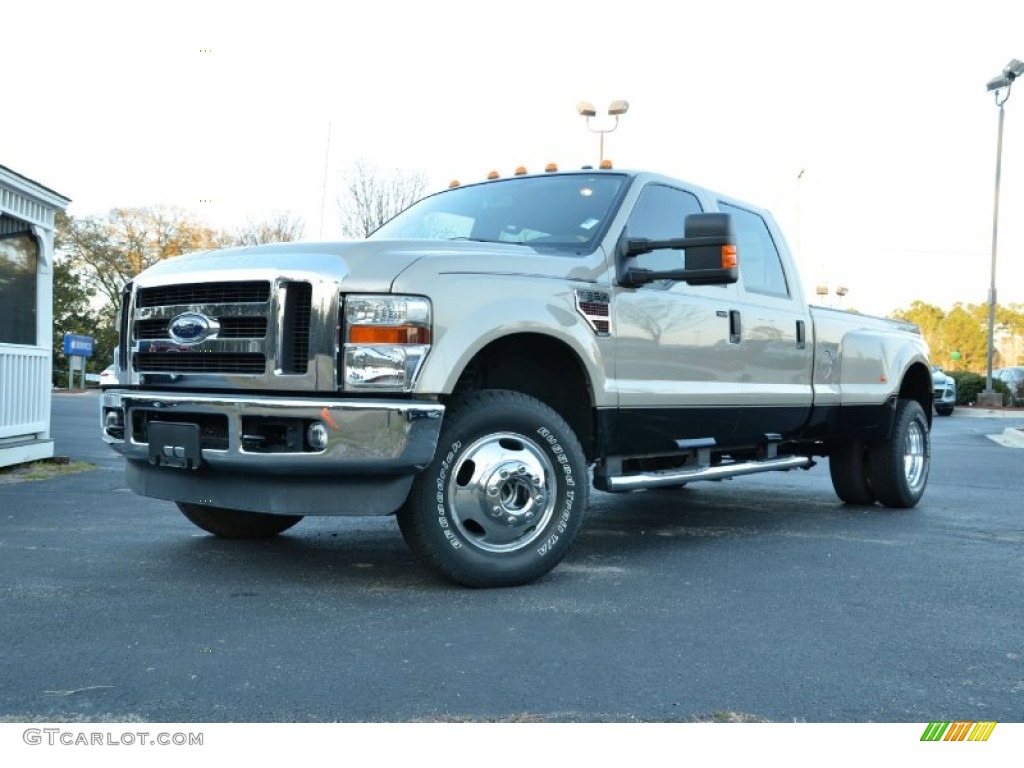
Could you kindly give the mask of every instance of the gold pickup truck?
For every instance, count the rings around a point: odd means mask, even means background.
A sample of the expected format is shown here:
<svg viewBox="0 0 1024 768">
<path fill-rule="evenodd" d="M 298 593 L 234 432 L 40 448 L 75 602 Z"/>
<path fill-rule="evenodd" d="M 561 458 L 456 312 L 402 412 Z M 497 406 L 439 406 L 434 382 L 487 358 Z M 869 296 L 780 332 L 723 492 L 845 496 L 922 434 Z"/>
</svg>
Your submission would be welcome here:
<svg viewBox="0 0 1024 768">
<path fill-rule="evenodd" d="M 583 518 L 591 484 L 604 491 L 622 492 L 760 472 L 806 468 L 827 455 L 835 491 L 845 503 L 914 507 L 928 478 L 933 388 L 926 344 L 913 325 L 809 306 L 781 232 L 770 215 L 759 208 L 672 178 L 645 172 L 588 169 L 520 176 L 455 187 L 417 202 L 361 242 L 304 242 L 200 252 L 163 262 L 138 275 L 123 291 L 116 386 L 102 393 L 102 437 L 126 458 L 127 483 L 139 494 L 171 500 L 200 528 L 223 537 L 275 536 L 308 515 L 395 515 L 408 544 L 446 577 L 470 586 L 523 584 L 544 575 L 563 558 Z"/>
</svg>

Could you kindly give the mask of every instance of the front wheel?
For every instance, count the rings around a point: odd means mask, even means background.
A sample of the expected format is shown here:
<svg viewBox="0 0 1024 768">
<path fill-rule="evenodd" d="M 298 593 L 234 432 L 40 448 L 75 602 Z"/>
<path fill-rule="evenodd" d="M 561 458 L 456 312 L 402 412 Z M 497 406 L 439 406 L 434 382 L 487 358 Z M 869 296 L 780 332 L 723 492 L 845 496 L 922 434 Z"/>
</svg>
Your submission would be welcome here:
<svg viewBox="0 0 1024 768">
<path fill-rule="evenodd" d="M 268 538 L 289 529 L 301 520 L 303 516 L 285 515 L 276 515 L 241 511 L 185 502 L 176 502 L 179 509 L 187 519 L 203 530 L 222 538 L 235 539 L 251 539 Z"/>
<path fill-rule="evenodd" d="M 930 468 L 930 439 L 929 426 L 923 409 L 916 400 L 902 399 L 898 401 L 892 430 L 888 438 L 871 446 L 868 469 L 871 487 L 880 503 L 888 507 L 907 508 L 915 506 L 924 492 Z"/>
<path fill-rule="evenodd" d="M 461 398 L 448 409 L 434 461 L 416 479 L 408 499 L 397 515 L 400 529 L 409 546 L 446 577 L 458 583 L 475 587 L 511 586 L 527 583 L 547 573 L 564 557 L 581 522 L 588 495 L 587 464 L 574 432 L 552 408 L 522 393 L 486 389 Z"/>
</svg>

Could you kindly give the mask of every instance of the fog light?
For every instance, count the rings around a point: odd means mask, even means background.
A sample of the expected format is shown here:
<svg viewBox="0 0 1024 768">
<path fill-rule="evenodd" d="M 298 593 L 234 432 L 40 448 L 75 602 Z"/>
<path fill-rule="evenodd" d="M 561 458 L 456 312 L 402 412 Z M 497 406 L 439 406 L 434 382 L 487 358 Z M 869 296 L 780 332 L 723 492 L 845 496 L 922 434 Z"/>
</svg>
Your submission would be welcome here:
<svg viewBox="0 0 1024 768">
<path fill-rule="evenodd" d="M 328 441 L 328 432 L 326 426 L 319 422 L 315 422 L 307 428 L 307 440 L 312 449 L 320 451 L 327 447 Z"/>
<path fill-rule="evenodd" d="M 124 433 L 124 425 L 121 411 L 112 409 L 107 411 L 104 415 L 103 424 L 106 433 L 112 437 L 123 439 Z"/>
</svg>

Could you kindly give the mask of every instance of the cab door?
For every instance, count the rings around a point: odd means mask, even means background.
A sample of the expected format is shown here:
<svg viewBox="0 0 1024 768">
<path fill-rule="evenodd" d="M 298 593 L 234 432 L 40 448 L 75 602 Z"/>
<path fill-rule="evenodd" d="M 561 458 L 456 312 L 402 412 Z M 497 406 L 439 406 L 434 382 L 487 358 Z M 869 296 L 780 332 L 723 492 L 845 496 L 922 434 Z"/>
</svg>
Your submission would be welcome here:
<svg viewBox="0 0 1024 768">
<path fill-rule="evenodd" d="M 608 454 L 631 455 L 669 453 L 713 439 L 717 445 L 732 443 L 740 420 L 739 403 L 744 374 L 743 351 L 734 331 L 738 293 L 735 285 L 698 286 L 664 280 L 636 287 L 615 287 L 612 304 L 616 384 L 619 407 L 607 426 Z M 661 240 L 685 236 L 685 216 L 703 211 L 695 193 L 653 181 L 643 188 L 626 225 L 629 236 Z M 662 249 L 638 256 L 630 262 L 635 267 L 660 271 L 683 268 L 683 251 Z"/>
<path fill-rule="evenodd" d="M 813 342 L 809 312 L 795 275 L 787 274 L 780 252 L 781 234 L 767 215 L 730 202 L 718 201 L 719 211 L 730 214 L 737 239 L 740 274 L 738 293 L 732 311 L 736 313 L 742 369 L 742 411 L 737 431 L 745 442 L 768 435 L 791 436 L 798 433 L 809 417 L 812 403 L 812 386 Z"/>
</svg>

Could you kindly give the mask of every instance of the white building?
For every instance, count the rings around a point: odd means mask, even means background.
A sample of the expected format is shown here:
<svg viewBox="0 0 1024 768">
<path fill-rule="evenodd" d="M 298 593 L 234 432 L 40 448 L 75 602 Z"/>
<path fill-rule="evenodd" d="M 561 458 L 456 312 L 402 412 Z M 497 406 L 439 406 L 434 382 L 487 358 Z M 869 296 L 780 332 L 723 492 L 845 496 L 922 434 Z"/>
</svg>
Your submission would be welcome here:
<svg viewBox="0 0 1024 768">
<path fill-rule="evenodd" d="M 0 467 L 51 457 L 55 454 L 50 432 L 50 401 L 52 382 L 52 339 L 53 253 L 55 214 L 69 205 L 69 199 L 0 165 Z"/>
</svg>

